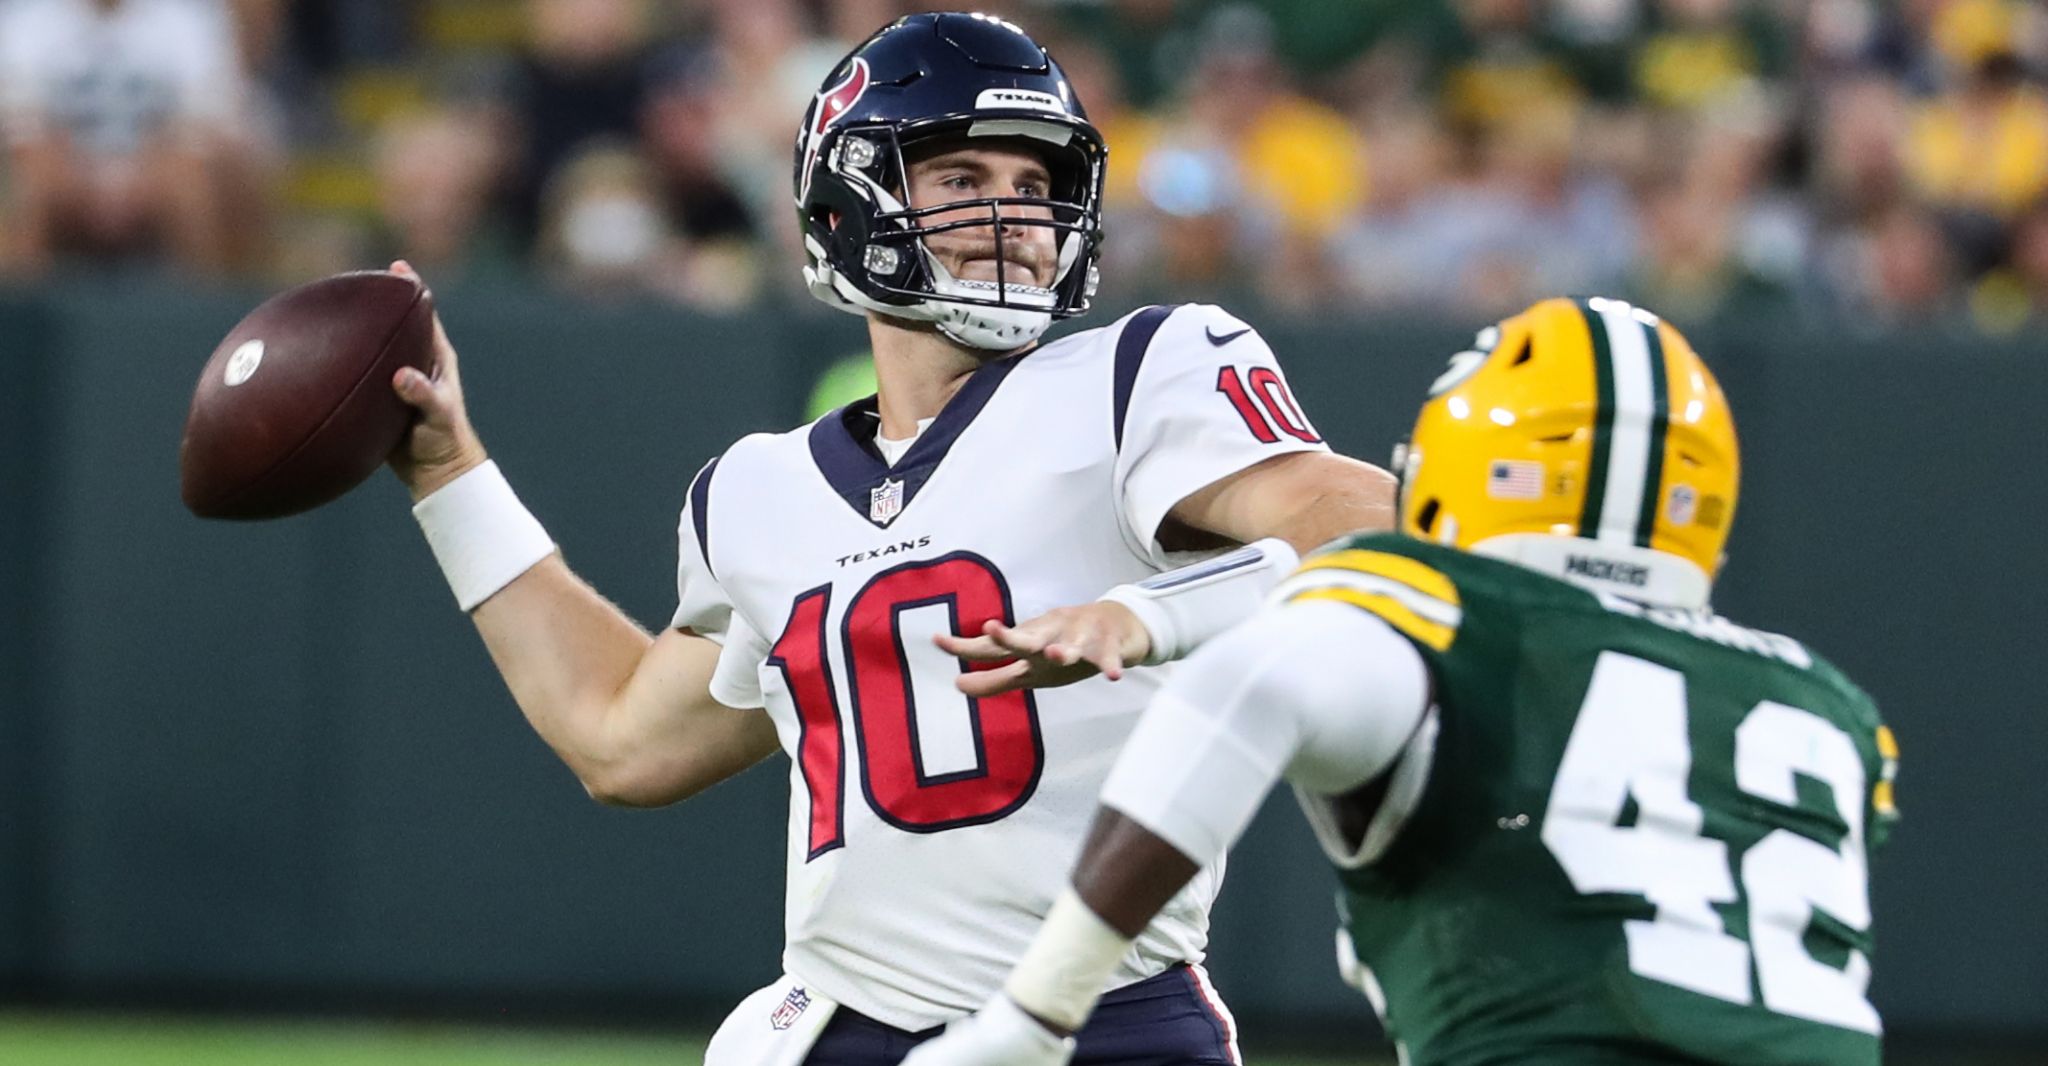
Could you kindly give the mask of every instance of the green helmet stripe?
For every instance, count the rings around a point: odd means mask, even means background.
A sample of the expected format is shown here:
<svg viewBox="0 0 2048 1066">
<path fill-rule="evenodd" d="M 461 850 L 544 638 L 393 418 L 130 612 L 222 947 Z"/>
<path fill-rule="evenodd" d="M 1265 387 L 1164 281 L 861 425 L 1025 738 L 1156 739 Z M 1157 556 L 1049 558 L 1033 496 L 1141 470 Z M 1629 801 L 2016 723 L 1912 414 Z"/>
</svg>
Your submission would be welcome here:
<svg viewBox="0 0 2048 1066">
<path fill-rule="evenodd" d="M 1597 389 L 1597 404 L 1591 453 L 1586 479 L 1584 501 L 1578 526 L 1580 535 L 1591 536 L 1599 529 L 1608 474 L 1614 405 L 1613 378 L 1609 340 L 1604 320 L 1584 299 L 1577 302 L 1586 321 L 1593 348 L 1593 360 Z"/>
<path fill-rule="evenodd" d="M 1658 508 L 1662 495 L 1662 469 L 1669 431 L 1669 393 L 1663 345 L 1659 329 L 1654 323 L 1642 323 L 1641 327 L 1647 338 L 1648 357 L 1653 401 L 1653 411 L 1648 431 L 1649 452 L 1643 482 L 1642 498 L 1636 526 L 1635 543 L 1645 547 L 1650 546 Z"/>
<path fill-rule="evenodd" d="M 1650 474 L 1653 448 L 1651 429 L 1663 405 L 1662 375 L 1653 370 L 1649 337 L 1644 327 L 1655 319 L 1622 301 L 1594 298 L 1581 304 L 1594 342 L 1599 411 L 1595 423 L 1594 451 L 1579 535 L 1612 545 L 1636 545 L 1637 529 L 1646 495 L 1655 495 L 1644 480 Z"/>
</svg>

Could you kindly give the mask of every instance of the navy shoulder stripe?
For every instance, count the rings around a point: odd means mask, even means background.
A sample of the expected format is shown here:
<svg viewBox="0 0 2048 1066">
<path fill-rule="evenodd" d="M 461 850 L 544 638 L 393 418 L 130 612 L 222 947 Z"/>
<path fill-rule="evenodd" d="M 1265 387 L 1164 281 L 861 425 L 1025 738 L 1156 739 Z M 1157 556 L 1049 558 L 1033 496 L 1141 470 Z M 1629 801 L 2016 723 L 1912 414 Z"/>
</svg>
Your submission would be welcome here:
<svg viewBox="0 0 2048 1066">
<path fill-rule="evenodd" d="M 714 457 L 698 473 L 692 483 L 689 492 L 689 499 L 696 536 L 707 571 L 712 571 L 709 555 L 708 532 L 708 497 L 711 479 L 719 458 Z"/>
<path fill-rule="evenodd" d="M 1114 391 L 1113 430 L 1115 446 L 1120 450 L 1129 406 L 1138 372 L 1152 339 L 1161 325 L 1174 309 L 1170 306 L 1150 306 L 1138 312 L 1128 321 L 1116 343 L 1114 358 Z"/>
</svg>

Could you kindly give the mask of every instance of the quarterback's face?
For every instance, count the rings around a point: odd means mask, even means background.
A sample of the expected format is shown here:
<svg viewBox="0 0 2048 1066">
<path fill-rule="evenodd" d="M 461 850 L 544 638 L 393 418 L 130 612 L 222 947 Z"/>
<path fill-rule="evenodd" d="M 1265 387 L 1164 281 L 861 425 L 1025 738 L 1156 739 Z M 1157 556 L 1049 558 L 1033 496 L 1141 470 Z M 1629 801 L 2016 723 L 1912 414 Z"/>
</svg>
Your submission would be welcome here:
<svg viewBox="0 0 2048 1066">
<path fill-rule="evenodd" d="M 907 163 L 908 204 L 915 209 L 953 202 L 996 197 L 1048 197 L 1051 179 L 1043 160 L 1025 148 L 995 146 L 947 147 Z M 1037 225 L 1004 225 L 1002 231 L 1002 254 L 1007 263 L 999 280 L 996 235 L 993 225 L 963 227 L 925 237 L 925 245 L 956 278 L 1051 286 L 1057 258 L 1057 230 Z M 921 220 L 927 228 L 957 221 L 989 218 L 988 207 L 936 213 Z M 1004 218 L 1051 219 L 1050 208 L 1030 205 L 1005 205 L 1001 209 Z"/>
</svg>

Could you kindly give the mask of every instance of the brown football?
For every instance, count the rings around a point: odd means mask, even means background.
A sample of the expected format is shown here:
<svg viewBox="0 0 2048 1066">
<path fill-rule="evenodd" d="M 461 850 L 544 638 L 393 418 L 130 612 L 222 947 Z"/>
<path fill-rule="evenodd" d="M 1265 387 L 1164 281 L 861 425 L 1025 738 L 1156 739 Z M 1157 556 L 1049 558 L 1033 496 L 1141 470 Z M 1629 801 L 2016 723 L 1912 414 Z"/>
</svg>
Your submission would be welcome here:
<svg viewBox="0 0 2048 1066">
<path fill-rule="evenodd" d="M 333 276 L 283 292 L 258 306 L 226 336 L 203 368 L 192 401 L 180 450 L 183 503 L 195 514 L 206 518 L 263 519 L 296 514 L 333 500 L 367 478 L 401 442 L 415 414 L 394 392 L 390 380 L 401 365 L 432 372 L 433 308 L 431 295 L 414 280 L 386 272 L 357 272 Z"/>
</svg>

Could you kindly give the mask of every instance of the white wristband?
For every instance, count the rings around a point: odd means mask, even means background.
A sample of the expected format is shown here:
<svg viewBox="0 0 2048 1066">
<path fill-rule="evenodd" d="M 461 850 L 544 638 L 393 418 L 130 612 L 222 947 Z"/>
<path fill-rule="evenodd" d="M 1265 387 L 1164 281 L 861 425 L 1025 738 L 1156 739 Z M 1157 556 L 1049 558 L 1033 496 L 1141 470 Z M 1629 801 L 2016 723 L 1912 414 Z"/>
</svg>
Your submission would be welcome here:
<svg viewBox="0 0 2048 1066">
<path fill-rule="evenodd" d="M 1077 1032 L 1087 1019 L 1115 967 L 1133 942 L 1112 928 L 1069 887 L 1055 900 L 1038 934 L 1012 972 L 1004 988 L 1010 998 L 1032 1014 Z"/>
<path fill-rule="evenodd" d="M 1155 665 L 1184 657 L 1204 642 L 1251 615 L 1261 605 L 1266 594 L 1299 565 L 1299 554 L 1281 538 L 1266 538 L 1200 562 L 1160 573 L 1140 583 L 1115 586 L 1099 599 L 1123 604 L 1135 614 L 1150 636 L 1150 650 L 1142 665 Z"/>
<path fill-rule="evenodd" d="M 470 611 L 555 551 L 555 545 L 537 519 L 521 503 L 494 461 L 487 461 L 447 483 L 413 506 L 413 512 L 462 610 Z"/>
<path fill-rule="evenodd" d="M 1031 1016 L 1006 993 L 997 993 L 969 1020 L 976 1030 L 974 1043 L 979 1052 L 1002 1055 L 1001 1062 L 1063 1065 L 1069 1062 L 1076 1045 L 1075 1037 L 1058 1035 L 1038 1019 Z M 968 1061 L 985 1062 L 996 1060 L 977 1056 Z"/>
</svg>

